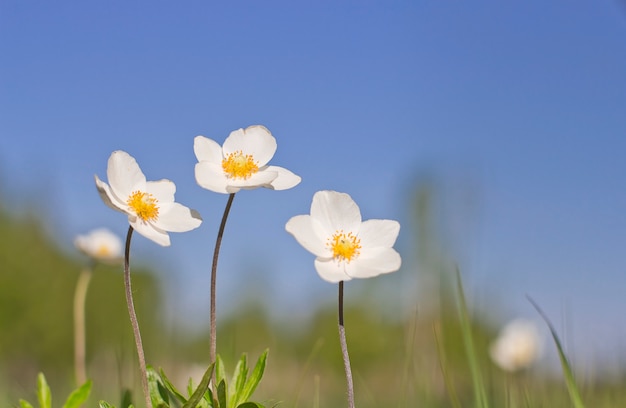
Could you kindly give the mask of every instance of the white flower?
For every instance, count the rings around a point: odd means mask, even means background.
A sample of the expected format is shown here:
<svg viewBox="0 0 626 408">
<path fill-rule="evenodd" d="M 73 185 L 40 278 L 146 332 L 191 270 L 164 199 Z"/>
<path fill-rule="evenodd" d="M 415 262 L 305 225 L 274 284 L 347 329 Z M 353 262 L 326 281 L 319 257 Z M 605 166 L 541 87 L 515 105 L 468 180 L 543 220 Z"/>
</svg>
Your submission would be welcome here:
<svg viewBox="0 0 626 408">
<path fill-rule="evenodd" d="M 492 359 L 499 367 L 506 371 L 517 371 L 529 366 L 541 355 L 542 349 L 542 341 L 537 326 L 531 321 L 521 319 L 517 319 L 508 323 L 501 331 L 497 339 L 491 346 L 489 351 Z"/>
<path fill-rule="evenodd" d="M 114 151 L 108 160 L 107 175 L 110 186 L 95 176 L 96 185 L 102 199 L 109 207 L 128 215 L 128 220 L 133 229 L 142 235 L 163 246 L 169 246 L 171 241 L 167 232 L 184 232 L 197 228 L 202 222 L 200 215 L 195 211 L 178 203 L 174 202 L 175 184 L 169 180 L 147 181 L 144 175 L 133 157 L 123 151 Z"/>
<path fill-rule="evenodd" d="M 120 262 L 122 258 L 122 243 L 119 237 L 104 227 L 92 231 L 85 235 L 78 235 L 74 241 L 75 247 L 91 258 L 95 260 L 112 263 Z"/>
<path fill-rule="evenodd" d="M 367 278 L 396 271 L 401 267 L 401 256 L 392 248 L 399 234 L 400 224 L 396 221 L 375 219 L 362 222 L 359 208 L 348 194 L 331 191 L 319 191 L 313 197 L 310 215 L 299 215 L 291 218 L 286 225 L 286 230 L 307 250 L 317 256 L 315 260 L 315 268 L 322 279 L 331 282 L 347 281 L 353 278 Z"/>
<path fill-rule="evenodd" d="M 300 183 L 301 178 L 288 170 L 281 167 L 268 165 L 277 148 L 276 140 L 266 127 L 258 125 L 232 131 L 221 146 L 216 142 L 203 136 L 197 136 L 194 140 L 194 151 L 198 161 L 195 167 L 195 175 L 197 183 L 202 187 L 215 192 L 228 194 L 237 192 L 241 189 L 251 189 L 262 187 L 277 190 L 283 190 L 291 188 Z"/>
</svg>

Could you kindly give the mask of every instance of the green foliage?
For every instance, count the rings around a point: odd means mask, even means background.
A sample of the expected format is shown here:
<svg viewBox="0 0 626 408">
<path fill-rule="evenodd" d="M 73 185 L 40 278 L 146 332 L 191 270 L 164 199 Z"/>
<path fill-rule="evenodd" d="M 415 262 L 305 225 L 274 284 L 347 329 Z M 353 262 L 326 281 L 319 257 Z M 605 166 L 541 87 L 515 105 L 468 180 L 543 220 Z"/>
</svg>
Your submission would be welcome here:
<svg viewBox="0 0 626 408">
<path fill-rule="evenodd" d="M 193 408 L 265 408 L 261 403 L 249 401 L 260 382 L 264 374 L 269 350 L 266 349 L 258 359 L 252 372 L 248 376 L 249 370 L 247 364 L 247 355 L 243 354 L 236 365 L 233 375 L 228 382 L 222 359 L 218 356 L 216 364 L 208 366 L 198 386 L 194 389 L 191 379 L 187 390 L 188 398 L 173 385 L 162 369 L 157 373 L 152 367 L 148 367 L 149 389 L 152 403 L 154 408 L 168 408 L 172 407 Z M 214 372 L 218 386 L 215 398 L 209 385 Z M 101 408 L 114 408 L 105 403 L 101 402 Z"/>
<path fill-rule="evenodd" d="M 48 236 L 40 222 L 31 218 L 18 219 L 10 217 L 0 210 L 0 334 L 0 369 L 11 374 L 11 378 L 26 385 L 38 371 L 56 373 L 50 379 L 53 389 L 66 385 L 62 381 L 72 374 L 73 348 L 72 302 L 78 274 L 88 261 L 82 258 L 68 256 L 53 239 Z M 128 355 L 133 352 L 132 335 L 124 293 L 122 266 L 111 266 L 98 264 L 95 268 L 88 294 L 86 307 L 87 361 L 94 357 L 94 352 L 127 350 Z M 142 334 L 155 340 L 146 344 L 147 352 L 157 352 L 164 347 L 157 341 L 163 337 L 158 335 L 158 315 L 160 311 L 160 291 L 157 280 L 143 268 L 133 268 L 133 287 L 135 291 L 137 313 L 140 319 Z M 36 367 L 32 370 L 23 370 L 24 365 Z M 91 378 L 98 383 L 100 378 Z"/>
<path fill-rule="evenodd" d="M 371 306 L 371 299 L 363 294 L 351 295 L 345 311 L 358 406 L 362 408 L 388 406 L 403 408 L 422 406 L 433 408 L 477 406 L 507 407 L 564 406 L 604 408 L 621 407 L 626 399 L 626 375 L 586 382 L 583 390 L 577 385 L 558 336 L 548 321 L 559 355 L 567 388 L 563 387 L 563 380 L 533 371 L 505 378 L 489 361 L 487 348 L 494 331 L 479 310 L 470 317 L 460 278 L 455 283 L 453 271 L 438 261 L 441 251 L 432 243 L 423 242 L 424 256 L 431 256 L 429 272 L 441 279 L 438 290 L 428 294 L 436 298 L 436 310 L 422 310 L 413 318 L 398 314 L 391 318 Z M 319 309 L 306 321 L 277 322 L 270 319 L 262 304 L 254 304 L 220 321 L 220 357 L 217 367 L 209 366 L 198 385 L 189 382 L 179 391 L 163 370 L 150 371 L 150 393 L 155 407 L 184 408 L 263 408 L 262 404 L 248 400 L 281 401 L 284 406 L 345 406 L 345 380 L 337 337 L 336 304 Z M 36 221 L 11 219 L 0 211 L 0 384 L 0 406 L 16 406 L 12 390 L 22 391 L 25 377 L 29 383 L 38 370 L 49 367 L 55 374 L 49 386 L 43 375 L 38 379 L 36 397 L 40 408 L 62 403 L 53 399 L 50 387 L 59 395 L 67 394 L 75 386 L 69 384 L 72 358 L 71 297 L 82 262 L 64 254 Z M 95 271 L 87 302 L 87 356 L 111 363 L 108 367 L 90 372 L 97 387 L 91 390 L 99 408 L 116 408 L 104 400 L 133 385 L 126 383 L 137 377 L 133 365 L 134 352 L 124 296 L 121 268 L 100 266 Z M 171 367 L 187 370 L 190 362 L 206 358 L 208 334 L 193 335 L 177 327 L 170 331 L 163 329 L 158 287 L 153 277 L 133 267 L 133 285 L 149 361 L 157 361 L 171 373 Z M 64 408 L 78 408 L 87 398 L 92 386 L 90 381 L 70 393 Z M 267 352 L 262 353 L 254 368 L 248 366 L 246 356 L 240 356 L 240 349 L 259 354 L 268 345 L 273 349 L 272 370 L 265 373 Z M 128 390 L 116 407 L 133 408 Z M 218 387 L 214 398 L 209 383 L 215 369 Z M 434 300 L 415 293 L 415 304 Z M 21 408 L 36 408 L 24 398 L 17 405 Z M 227 376 L 224 366 L 235 367 L 232 376 Z M 375 291 L 381 290 L 377 280 L 371 283 Z M 391 283 L 398 277 L 383 278 Z M 263 376 L 263 386 L 257 388 Z"/>
<path fill-rule="evenodd" d="M 583 402 L 575 380 L 571 366 L 565 354 L 560 340 L 552 324 L 543 311 L 534 300 L 528 297 L 529 300 L 545 321 L 550 331 L 556 346 L 564 375 L 566 384 L 571 401 L 575 408 L 584 408 L 585 406 Z"/>
<path fill-rule="evenodd" d="M 88 381 L 71 393 L 62 408 L 78 408 L 88 399 L 92 385 L 92 381 Z M 39 408 L 52 408 L 52 396 L 50 388 L 43 373 L 39 373 L 37 379 L 37 399 L 39 404 Z M 19 402 L 21 408 L 33 408 L 32 404 L 22 399 Z"/>
<path fill-rule="evenodd" d="M 114 408 L 116 407 L 110 404 L 105 401 L 100 401 L 99 404 L 99 408 Z M 132 404 L 125 407 L 126 408 L 134 408 L 134 406 Z"/>
<path fill-rule="evenodd" d="M 475 349 L 471 323 L 465 298 L 460 272 L 457 269 L 457 283 L 458 309 L 463 341 L 469 363 L 475 398 L 475 407 L 480 408 L 488 408 L 489 404 L 487 398 L 481 371 Z"/>
<path fill-rule="evenodd" d="M 248 403 L 253 393 L 262 379 L 266 364 L 267 357 L 269 350 L 266 349 L 259 358 L 250 376 L 248 377 L 247 357 L 244 353 L 237 364 L 228 388 L 226 398 L 227 404 L 222 406 L 222 408 L 229 407 L 241 407 L 244 403 Z M 217 367 L 223 366 L 222 360 L 218 356 Z M 222 378 L 218 376 L 217 381 L 220 383 L 225 380 L 225 374 Z M 256 406 L 262 407 L 259 403 Z"/>
</svg>

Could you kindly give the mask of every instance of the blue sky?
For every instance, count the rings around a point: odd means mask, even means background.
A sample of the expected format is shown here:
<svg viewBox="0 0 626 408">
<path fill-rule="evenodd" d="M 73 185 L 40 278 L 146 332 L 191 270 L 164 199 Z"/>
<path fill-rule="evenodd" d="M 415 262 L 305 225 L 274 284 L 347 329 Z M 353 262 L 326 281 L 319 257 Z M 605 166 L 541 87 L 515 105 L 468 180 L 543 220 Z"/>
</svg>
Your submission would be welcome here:
<svg viewBox="0 0 626 408">
<path fill-rule="evenodd" d="M 208 305 L 208 272 L 217 228 L 227 197 L 201 189 L 194 181 L 193 137 L 200 134 L 222 142 L 231 130 L 255 124 L 265 124 L 279 141 L 273 163 L 291 169 L 304 179 L 296 189 L 285 191 L 245 191 L 236 196 L 220 260 L 218 303 L 223 314 L 237 304 L 237 295 L 260 287 L 278 310 L 303 311 L 333 299 L 336 289 L 316 276 L 311 257 L 283 229 L 292 215 L 307 213 L 313 193 L 324 188 L 347 192 L 359 203 L 364 217 L 399 219 L 403 226 L 397 246 L 406 262 L 401 274 L 415 273 L 414 241 L 409 202 L 416 181 L 430 179 L 437 185 L 441 245 L 458 261 L 476 305 L 496 308 L 501 319 L 521 315 L 536 316 L 524 296 L 530 293 L 566 332 L 570 346 L 590 356 L 624 350 L 626 332 L 625 301 L 626 189 L 626 6 L 620 1 L 426 2 L 200 2 L 28 2 L 1 0 L 0 5 L 0 190 L 4 204 L 16 209 L 27 203 L 36 207 L 61 245 L 70 252 L 73 236 L 104 225 L 123 236 L 127 227 L 125 217 L 106 208 L 96 193 L 92 175 L 106 176 L 106 162 L 112 150 L 123 149 L 135 157 L 149 179 L 171 178 L 177 185 L 177 200 L 200 211 L 205 221 L 197 231 L 172 236 L 172 246 L 164 249 L 138 236 L 133 243 L 134 260 L 155 264 L 171 288 L 172 309 L 192 321 L 203 321 Z M 388 303 L 420 304 L 406 294 L 389 296 Z"/>
</svg>

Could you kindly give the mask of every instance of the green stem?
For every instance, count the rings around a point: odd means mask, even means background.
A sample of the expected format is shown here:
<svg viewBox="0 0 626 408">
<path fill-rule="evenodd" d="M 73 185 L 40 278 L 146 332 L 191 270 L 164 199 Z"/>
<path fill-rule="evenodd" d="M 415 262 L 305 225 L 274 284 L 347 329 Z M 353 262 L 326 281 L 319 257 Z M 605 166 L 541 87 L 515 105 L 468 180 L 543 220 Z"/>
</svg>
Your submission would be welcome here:
<svg viewBox="0 0 626 408">
<path fill-rule="evenodd" d="M 74 356 L 75 378 L 78 386 L 86 382 L 86 350 L 85 309 L 86 297 L 89 285 L 92 275 L 92 267 L 90 262 L 90 266 L 87 266 L 81 270 L 74 293 Z"/>
<path fill-rule="evenodd" d="M 235 194 L 236 193 L 230 193 L 221 222 L 218 233 L 215 246 L 212 263 L 210 289 L 210 359 L 212 364 L 216 362 L 217 353 L 216 352 L 216 281 L 218 258 L 222 240 L 226 223 Z M 215 370 L 213 374 L 212 388 L 214 397 L 216 397 Z"/>
<path fill-rule="evenodd" d="M 129 315 L 133 331 L 137 351 L 141 374 L 142 386 L 147 408 L 152 408 L 152 404 L 149 392 L 147 371 L 145 359 L 140 332 L 137 317 L 135 311 L 132 295 L 130 272 L 129 262 L 130 256 L 130 244 L 133 231 L 133 227 L 130 225 L 127 235 L 125 248 L 124 271 L 125 292 Z"/>
<path fill-rule="evenodd" d="M 350 362 L 348 352 L 344 325 L 343 304 L 343 290 L 344 282 L 340 280 L 339 285 L 338 314 L 339 319 L 339 334 L 342 353 L 347 383 L 348 404 L 349 408 L 355 408 L 353 382 Z"/>
</svg>

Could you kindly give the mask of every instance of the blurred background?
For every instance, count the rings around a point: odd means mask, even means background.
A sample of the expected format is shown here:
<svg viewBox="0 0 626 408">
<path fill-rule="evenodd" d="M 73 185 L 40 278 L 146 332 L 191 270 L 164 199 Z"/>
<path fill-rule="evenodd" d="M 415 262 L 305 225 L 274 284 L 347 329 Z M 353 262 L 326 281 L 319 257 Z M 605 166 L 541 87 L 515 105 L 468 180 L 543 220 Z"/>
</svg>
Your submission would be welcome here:
<svg viewBox="0 0 626 408">
<path fill-rule="evenodd" d="M 268 373 L 260 395 L 293 406 L 310 406 L 317 395 L 324 407 L 343 401 L 344 382 L 336 330 L 336 286 L 318 279 L 312 258 L 283 228 L 292 215 L 308 213 L 313 193 L 326 188 L 351 194 L 365 218 L 399 219 L 402 228 L 396 247 L 403 257 L 403 268 L 393 275 L 346 284 L 348 342 L 352 352 L 357 395 L 362 404 L 412 406 L 417 399 L 444 406 L 450 395 L 442 381 L 437 333 L 460 392 L 469 384 L 449 285 L 457 268 L 461 271 L 485 368 L 497 382 L 501 373 L 487 360 L 487 346 L 504 323 L 519 316 L 541 321 L 525 296 L 532 296 L 553 321 L 588 391 L 619 388 L 625 357 L 626 210 L 626 4 L 620 0 L 506 3 L 482 0 L 466 4 L 428 1 L 264 2 L 57 2 L 0 0 L 0 391 L 8 405 L 33 392 L 36 373 L 44 369 L 52 386 L 63 391 L 72 385 L 72 339 L 71 300 L 78 273 L 87 261 L 72 245 L 75 236 L 103 226 L 125 237 L 127 218 L 105 207 L 95 190 L 94 173 L 106 180 L 106 161 L 113 150 L 123 149 L 135 157 L 149 180 L 168 178 L 177 184 L 176 200 L 201 212 L 204 222 L 197 231 L 172 235 L 172 246 L 164 249 L 138 235 L 133 238 L 131 265 L 148 362 L 186 378 L 195 366 L 208 363 L 209 274 L 214 241 L 227 197 L 201 189 L 194 181 L 193 137 L 203 135 L 222 143 L 232 130 L 262 123 L 277 137 L 278 149 L 272 162 L 302 176 L 302 183 L 290 191 L 246 190 L 236 195 L 226 229 L 218 271 L 218 350 L 229 363 L 246 351 L 252 360 L 270 346 Z M 97 266 L 87 300 L 88 373 L 96 380 L 95 395 L 104 397 L 137 381 L 120 268 Z M 557 373 L 555 399 L 566 402 L 566 393 L 558 384 L 558 361 L 546 336 L 545 357 L 535 368 L 538 387 L 547 387 L 551 373 Z"/>
</svg>

